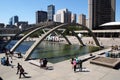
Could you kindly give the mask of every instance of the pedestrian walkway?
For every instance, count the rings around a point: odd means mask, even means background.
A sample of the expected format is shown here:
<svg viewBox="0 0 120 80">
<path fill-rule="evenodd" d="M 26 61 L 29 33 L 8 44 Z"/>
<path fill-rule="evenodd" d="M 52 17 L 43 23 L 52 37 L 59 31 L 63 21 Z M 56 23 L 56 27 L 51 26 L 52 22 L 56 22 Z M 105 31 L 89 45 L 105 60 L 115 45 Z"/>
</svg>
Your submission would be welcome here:
<svg viewBox="0 0 120 80">
<path fill-rule="evenodd" d="M 20 79 L 27 80 L 94 80 L 92 79 L 97 80 L 119 80 L 120 78 L 120 70 L 117 70 L 101 66 L 90 64 L 90 60 L 84 62 L 83 65 L 84 70 L 79 72 L 79 71 L 75 73 L 74 72 L 72 68 L 72 65 L 70 64 L 70 60 L 63 61 L 58 63 L 53 64 L 51 63 L 47 65 L 50 66 L 52 65 L 54 68 L 53 70 L 46 70 L 42 69 L 39 67 L 31 64 L 27 61 L 23 61 L 25 60 L 23 58 L 19 58 L 13 57 L 13 63 L 14 67 L 13 68 L 10 66 L 4 66 L 0 64 L 0 77 L 4 79 L 2 80 L 19 80 L 19 75 L 16 75 L 17 69 L 17 64 L 18 62 L 22 65 L 25 70 L 25 72 L 28 74 L 24 74 L 29 77 L 27 78 L 22 78 Z M 4 54 L 0 54 L 0 58 L 4 56 Z M 85 58 L 83 55 L 82 57 L 78 57 L 81 58 Z"/>
</svg>

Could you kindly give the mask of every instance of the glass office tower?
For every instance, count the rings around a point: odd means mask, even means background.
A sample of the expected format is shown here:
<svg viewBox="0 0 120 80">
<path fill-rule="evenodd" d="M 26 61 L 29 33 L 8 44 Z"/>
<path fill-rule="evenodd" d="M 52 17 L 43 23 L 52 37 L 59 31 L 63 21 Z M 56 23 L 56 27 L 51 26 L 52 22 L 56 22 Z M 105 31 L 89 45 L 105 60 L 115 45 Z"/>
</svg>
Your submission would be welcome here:
<svg viewBox="0 0 120 80">
<path fill-rule="evenodd" d="M 55 12 L 55 6 L 53 5 L 49 5 L 47 9 L 48 11 L 48 15 L 47 13 L 48 20 L 53 21 Z"/>
</svg>

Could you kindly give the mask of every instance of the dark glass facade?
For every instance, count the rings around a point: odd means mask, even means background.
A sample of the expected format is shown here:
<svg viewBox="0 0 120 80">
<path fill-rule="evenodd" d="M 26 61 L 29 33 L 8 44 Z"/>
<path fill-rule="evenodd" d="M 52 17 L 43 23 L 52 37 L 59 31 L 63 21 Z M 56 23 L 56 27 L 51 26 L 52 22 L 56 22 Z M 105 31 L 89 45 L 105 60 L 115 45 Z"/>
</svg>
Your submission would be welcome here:
<svg viewBox="0 0 120 80">
<path fill-rule="evenodd" d="M 49 5 L 47 9 L 48 11 L 48 15 L 47 13 L 48 20 L 53 21 L 55 12 L 55 6 L 53 5 Z"/>
<path fill-rule="evenodd" d="M 37 11 L 36 14 L 36 25 L 38 23 L 47 21 L 47 12 L 45 11 Z"/>
<path fill-rule="evenodd" d="M 10 18 L 9 21 L 9 25 L 14 25 L 14 24 L 19 22 L 19 17 L 18 16 L 14 16 Z"/>
<path fill-rule="evenodd" d="M 13 25 L 13 19 L 12 16 L 9 20 L 9 25 Z"/>
<path fill-rule="evenodd" d="M 90 6 L 89 10 L 90 8 L 89 13 L 90 15 L 88 16 L 92 17 L 90 19 L 89 26 L 91 26 L 93 30 L 94 29 L 98 29 L 99 27 L 99 25 L 109 22 L 111 22 L 115 21 L 115 2 L 117 1 L 113 0 L 89 0 L 89 8 Z"/>
<path fill-rule="evenodd" d="M 13 19 L 13 23 L 15 23 L 13 24 L 18 23 L 19 19 L 18 16 L 14 16 Z"/>
</svg>

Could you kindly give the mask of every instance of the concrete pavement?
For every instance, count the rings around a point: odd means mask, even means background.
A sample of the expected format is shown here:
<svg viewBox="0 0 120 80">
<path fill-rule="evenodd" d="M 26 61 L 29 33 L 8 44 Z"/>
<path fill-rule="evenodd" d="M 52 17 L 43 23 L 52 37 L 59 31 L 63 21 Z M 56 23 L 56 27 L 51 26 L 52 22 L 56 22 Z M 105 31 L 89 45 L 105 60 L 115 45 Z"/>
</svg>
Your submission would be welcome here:
<svg viewBox="0 0 120 80">
<path fill-rule="evenodd" d="M 25 72 L 28 74 L 24 74 L 29 78 L 22 78 L 20 79 L 27 80 L 119 80 L 120 78 L 120 70 L 117 70 L 106 67 L 90 64 L 90 60 L 87 61 L 83 63 L 83 68 L 85 69 L 81 72 L 76 72 L 75 74 L 72 68 L 72 65 L 70 64 L 70 60 L 63 61 L 58 63 L 53 64 L 51 63 L 48 64 L 48 66 L 52 66 L 55 68 L 52 70 L 46 70 L 42 69 L 37 66 L 31 64 L 27 61 L 24 61 L 24 59 L 20 58 L 19 59 L 15 57 L 13 57 L 13 62 L 14 68 L 11 68 L 11 66 L 4 66 L 0 64 L 0 77 L 4 78 L 2 79 L 5 80 L 19 80 L 19 75 L 20 74 L 16 75 L 17 69 L 16 67 L 18 62 L 22 65 L 25 70 Z M 90 55 L 85 55 L 78 58 L 85 58 L 85 56 L 89 56 Z M 4 56 L 4 54 L 0 54 L 0 58 Z M 99 53 L 101 51 L 94 53 L 93 54 Z M 105 51 L 108 49 L 104 50 Z"/>
</svg>

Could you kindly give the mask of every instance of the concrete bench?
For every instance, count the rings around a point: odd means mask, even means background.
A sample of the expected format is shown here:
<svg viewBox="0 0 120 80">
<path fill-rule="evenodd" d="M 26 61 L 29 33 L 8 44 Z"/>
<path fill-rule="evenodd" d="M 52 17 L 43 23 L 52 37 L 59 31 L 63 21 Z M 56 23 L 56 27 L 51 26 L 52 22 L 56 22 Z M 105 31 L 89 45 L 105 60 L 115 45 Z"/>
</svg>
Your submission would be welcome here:
<svg viewBox="0 0 120 80">
<path fill-rule="evenodd" d="M 99 65 L 104 66 L 111 68 L 117 69 L 120 63 L 120 60 L 118 59 L 105 57 L 97 57 L 95 58 L 90 61 L 90 63 Z"/>
<path fill-rule="evenodd" d="M 39 60 L 30 60 L 28 61 L 31 65 L 32 64 L 36 66 L 40 67 L 40 65 Z M 53 70 L 54 69 L 53 66 L 46 66 L 48 67 L 43 67 L 44 69 L 49 70 Z M 48 65 L 53 65 L 50 63 L 48 63 Z"/>
<path fill-rule="evenodd" d="M 40 67 L 40 63 L 38 61 L 34 60 L 29 60 L 28 62 L 39 67 Z"/>
</svg>

